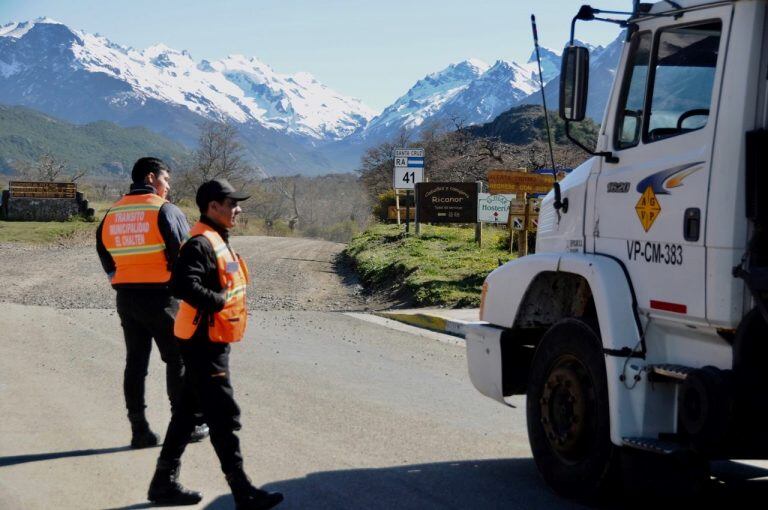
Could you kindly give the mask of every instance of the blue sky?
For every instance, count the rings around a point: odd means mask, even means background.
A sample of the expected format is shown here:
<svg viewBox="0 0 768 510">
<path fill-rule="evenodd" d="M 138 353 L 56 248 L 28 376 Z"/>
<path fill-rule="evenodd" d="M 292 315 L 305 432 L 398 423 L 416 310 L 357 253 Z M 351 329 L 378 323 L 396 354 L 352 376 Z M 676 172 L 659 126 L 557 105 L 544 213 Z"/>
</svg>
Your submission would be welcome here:
<svg viewBox="0 0 768 510">
<path fill-rule="evenodd" d="M 343 94 L 358 98 L 373 108 L 381 110 L 405 92 L 417 80 L 454 62 L 475 56 L 491 64 L 498 59 L 526 61 L 533 48 L 529 19 L 532 12 L 537 18 L 541 45 L 561 49 L 569 35 L 570 20 L 583 2 L 574 0 L 409 0 L 368 1 L 338 0 L 108 0 L 0 0 L 0 24 L 49 16 L 72 27 L 103 35 L 119 44 L 141 48 L 160 43 L 179 50 L 186 49 L 197 59 L 216 60 L 232 53 L 256 57 L 282 73 L 310 72 L 322 82 Z M 618 35 L 616 26 L 593 22 L 579 24 L 576 37 L 597 44 L 606 44 Z M 593 4 L 605 9 L 630 10 L 631 0 L 603 0 Z"/>
</svg>

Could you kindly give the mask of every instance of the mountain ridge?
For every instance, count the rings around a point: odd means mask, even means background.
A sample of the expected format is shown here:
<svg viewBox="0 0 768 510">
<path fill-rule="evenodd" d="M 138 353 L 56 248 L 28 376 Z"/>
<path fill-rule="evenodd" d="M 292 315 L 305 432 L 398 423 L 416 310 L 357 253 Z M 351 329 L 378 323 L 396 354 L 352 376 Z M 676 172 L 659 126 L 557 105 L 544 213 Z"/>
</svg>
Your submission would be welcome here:
<svg viewBox="0 0 768 510">
<path fill-rule="evenodd" d="M 539 103 L 538 72 L 533 52 L 526 64 L 498 60 L 491 65 L 472 57 L 426 75 L 379 114 L 358 100 L 334 92 L 309 73 L 282 74 L 255 57 L 233 54 L 218 60 L 195 60 L 187 50 L 174 50 L 161 42 L 140 50 L 117 44 L 100 35 L 73 29 L 48 17 L 31 21 L 10 23 L 0 27 L 0 103 L 26 106 L 78 125 L 104 119 L 124 127 L 143 126 L 190 148 L 197 142 L 199 125 L 205 120 L 227 121 L 237 126 L 248 159 L 270 175 L 297 173 L 312 175 L 356 169 L 366 148 L 395 139 L 403 133 L 412 137 L 427 129 L 446 131 L 489 122 L 516 105 Z M 551 83 L 560 69 L 560 52 L 541 47 L 542 69 L 549 104 L 556 105 L 556 84 Z M 589 115 L 602 115 L 604 88 L 611 83 L 590 87 Z M 593 47 L 593 63 L 607 62 L 606 53 L 616 54 L 615 41 L 606 48 Z M 612 82 L 614 68 L 598 69 L 593 76 Z"/>
</svg>

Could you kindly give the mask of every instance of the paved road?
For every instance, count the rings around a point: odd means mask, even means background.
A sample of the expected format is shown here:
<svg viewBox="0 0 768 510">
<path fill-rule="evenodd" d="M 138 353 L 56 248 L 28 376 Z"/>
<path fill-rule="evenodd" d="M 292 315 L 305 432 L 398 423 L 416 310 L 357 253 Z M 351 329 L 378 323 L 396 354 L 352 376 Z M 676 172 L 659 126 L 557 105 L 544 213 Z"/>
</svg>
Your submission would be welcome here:
<svg viewBox="0 0 768 510">
<path fill-rule="evenodd" d="M 494 508 L 575 508 L 554 498 L 541 484 L 530 459 L 520 411 L 509 410 L 479 397 L 468 382 L 462 346 L 389 328 L 338 312 L 253 312 L 247 338 L 233 349 L 232 368 L 236 394 L 244 412 L 242 438 L 247 468 L 256 482 L 286 493 L 285 509 Z M 107 310 L 63 310 L 7 304 L 0 309 L 0 331 L 18 332 L 0 338 L 0 393 L 4 412 L 0 440 L 0 508 L 142 508 L 158 449 L 134 451 L 125 448 L 129 433 L 120 388 L 123 350 L 115 314 Z M 182 481 L 206 494 L 201 508 L 232 508 L 232 503 L 209 441 L 191 446 L 184 458 Z M 162 366 L 154 358 L 148 386 L 149 418 L 154 428 L 161 429 L 170 417 L 163 387 Z"/>
<path fill-rule="evenodd" d="M 314 251 L 309 243 L 301 241 L 306 253 L 290 253 L 290 242 L 278 250 L 269 249 L 267 239 L 247 241 L 274 255 L 254 259 L 254 266 L 262 265 L 265 284 L 285 273 L 272 271 L 272 264 L 301 264 L 308 277 L 290 276 L 298 309 L 315 296 L 327 296 L 318 310 L 253 310 L 246 339 L 233 347 L 232 369 L 236 395 L 244 412 L 241 436 L 247 469 L 256 483 L 287 494 L 283 509 L 552 509 L 581 508 L 553 496 L 539 479 L 530 456 L 525 429 L 523 399 L 514 399 L 517 409 L 506 408 L 480 396 L 468 382 L 464 350 L 460 342 L 436 334 L 420 333 L 401 325 L 389 327 L 365 316 L 335 311 L 327 295 L 354 302 L 356 292 L 328 269 L 333 250 L 324 243 Z M 12 280 L 21 291 L 0 296 L 0 428 L 0 509 L 146 508 L 146 491 L 159 449 L 128 450 L 129 428 L 124 413 L 121 388 L 124 348 L 116 315 L 108 308 L 41 306 L 13 302 L 13 297 L 30 297 L 24 278 L 29 265 L 18 263 L 16 273 L 5 267 L 4 281 Z M 182 482 L 206 495 L 199 508 L 226 509 L 234 507 L 209 441 L 190 446 L 183 461 Z M 148 416 L 153 427 L 160 433 L 169 420 L 162 365 L 154 353 L 148 383 Z M 34 285 L 48 293 L 62 275 L 54 267 L 41 267 Z M 740 493 L 765 499 L 767 494 L 762 483 L 740 484 Z M 730 477 L 739 480 L 765 475 L 763 470 L 729 470 Z M 34 261 L 57 260 L 52 254 L 34 252 Z M 324 294 L 302 290 L 309 279 L 313 289 L 325 288 Z M 71 282 L 64 286 L 72 293 L 82 292 Z M 727 498 L 735 493 L 721 490 L 716 495 Z M 285 290 L 283 282 L 266 288 Z M 321 247 L 328 256 L 321 260 L 317 255 Z M 84 303 L 76 294 L 72 302 Z"/>
</svg>

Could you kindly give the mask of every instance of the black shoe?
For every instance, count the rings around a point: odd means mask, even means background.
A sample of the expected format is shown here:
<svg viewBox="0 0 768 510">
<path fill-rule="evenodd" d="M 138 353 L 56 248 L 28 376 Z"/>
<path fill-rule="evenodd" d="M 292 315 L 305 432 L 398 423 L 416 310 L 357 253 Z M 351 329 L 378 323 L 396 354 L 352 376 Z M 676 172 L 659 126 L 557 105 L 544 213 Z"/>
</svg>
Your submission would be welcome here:
<svg viewBox="0 0 768 510">
<path fill-rule="evenodd" d="M 268 510 L 276 506 L 283 501 L 284 497 L 280 492 L 268 492 L 254 487 L 245 473 L 240 469 L 231 473 L 226 476 L 227 481 L 231 487 L 236 506 L 236 510 Z"/>
<path fill-rule="evenodd" d="M 151 430 L 146 420 L 131 420 L 132 436 L 130 446 L 135 449 L 151 447 L 157 446 L 159 442 L 159 437 L 153 432 Z"/>
<path fill-rule="evenodd" d="M 199 442 L 209 436 L 209 428 L 207 424 L 203 423 L 204 424 L 196 425 L 190 438 L 190 442 Z"/>
<path fill-rule="evenodd" d="M 174 467 L 162 467 L 162 461 L 158 461 L 158 465 L 150 485 L 148 493 L 148 500 L 156 504 L 163 505 L 193 505 L 199 503 L 203 497 L 200 492 L 186 490 L 178 481 L 179 464 Z"/>
</svg>

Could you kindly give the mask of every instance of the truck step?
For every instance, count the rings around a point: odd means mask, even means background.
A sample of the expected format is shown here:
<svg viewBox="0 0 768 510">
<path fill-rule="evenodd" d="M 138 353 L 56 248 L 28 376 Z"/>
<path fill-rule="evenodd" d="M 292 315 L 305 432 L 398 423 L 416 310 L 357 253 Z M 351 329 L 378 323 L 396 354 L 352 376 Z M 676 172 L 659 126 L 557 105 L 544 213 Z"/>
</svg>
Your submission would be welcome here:
<svg viewBox="0 0 768 510">
<path fill-rule="evenodd" d="M 694 368 L 681 365 L 669 364 L 658 364 L 654 365 L 649 365 L 647 368 L 649 376 L 649 380 L 653 382 L 672 382 L 677 383 L 685 381 L 689 374 L 695 370 Z"/>
<path fill-rule="evenodd" d="M 623 439 L 623 446 L 630 448 L 663 455 L 668 455 L 686 449 L 681 445 L 671 441 L 667 441 L 659 439 L 638 437 L 628 437 Z"/>
</svg>

